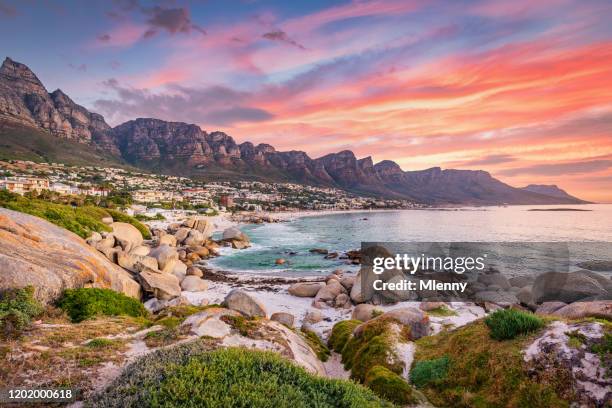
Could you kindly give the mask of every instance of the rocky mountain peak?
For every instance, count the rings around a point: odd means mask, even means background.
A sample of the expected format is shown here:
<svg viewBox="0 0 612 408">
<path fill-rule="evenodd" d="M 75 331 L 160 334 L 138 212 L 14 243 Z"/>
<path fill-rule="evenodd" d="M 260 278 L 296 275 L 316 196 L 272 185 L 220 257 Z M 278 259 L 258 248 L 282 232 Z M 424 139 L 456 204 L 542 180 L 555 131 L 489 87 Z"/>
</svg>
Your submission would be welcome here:
<svg viewBox="0 0 612 408">
<path fill-rule="evenodd" d="M 47 95 L 47 91 L 42 83 L 29 67 L 24 64 L 15 61 L 8 57 L 7 56 L 0 68 L 0 80 L 5 81 L 13 87 L 16 87 L 26 89 L 30 92 Z"/>
</svg>

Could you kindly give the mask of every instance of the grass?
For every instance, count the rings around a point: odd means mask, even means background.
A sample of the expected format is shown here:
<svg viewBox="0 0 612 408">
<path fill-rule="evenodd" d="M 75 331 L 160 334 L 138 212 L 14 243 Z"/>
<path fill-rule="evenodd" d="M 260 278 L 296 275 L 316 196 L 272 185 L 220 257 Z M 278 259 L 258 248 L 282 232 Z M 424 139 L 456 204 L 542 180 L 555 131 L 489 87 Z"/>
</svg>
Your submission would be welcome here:
<svg viewBox="0 0 612 408">
<path fill-rule="evenodd" d="M 274 353 L 234 348 L 208 351 L 213 346 L 204 340 L 153 353 L 140 359 L 126 369 L 121 376 L 112 383 L 105 392 L 89 402 L 92 407 L 131 407 L 152 406 L 185 407 L 205 406 L 209 408 L 234 407 L 270 408 L 283 407 L 379 407 L 392 406 L 373 394 L 370 390 L 348 381 L 323 378 L 311 374 Z"/>
<path fill-rule="evenodd" d="M 443 305 L 443 306 L 438 307 L 427 311 L 427 314 L 434 316 L 442 317 L 457 316 L 456 312 Z"/>
<path fill-rule="evenodd" d="M 258 321 L 254 318 L 249 318 L 242 316 L 238 316 L 224 315 L 219 319 L 228 324 L 239 332 L 243 336 L 251 338 L 256 338 L 259 327 Z"/>
<path fill-rule="evenodd" d="M 123 315 L 135 317 L 145 317 L 149 314 L 140 301 L 109 289 L 87 288 L 80 288 L 78 289 L 67 289 L 57 303 L 58 307 L 65 311 L 73 322 L 80 322 L 98 315 L 115 316 Z"/>
<path fill-rule="evenodd" d="M 310 330 L 301 327 L 302 336 L 317 355 L 320 360 L 324 362 L 328 360 L 331 354 L 328 348 L 322 341 L 316 333 Z"/>
<path fill-rule="evenodd" d="M 576 330 L 573 331 L 564 333 L 568 336 L 568 344 L 570 347 L 578 349 L 579 348 L 585 343 L 586 337 L 585 335 Z"/>
<path fill-rule="evenodd" d="M 94 230 L 95 232 L 111 231 L 110 227 L 102 222 L 103 218 L 110 216 L 116 221 L 125 222 L 134 225 L 142 234 L 145 239 L 151 239 L 150 229 L 134 218 L 117 210 L 109 209 L 88 205 L 80 207 L 74 207 L 69 205 L 54 203 L 40 199 L 30 198 L 11 193 L 5 190 L 0 190 L 0 207 L 4 207 L 16 211 L 22 212 L 42 218 L 58 226 L 73 232 L 83 238 L 89 237 Z"/>
<path fill-rule="evenodd" d="M 86 347 L 98 349 L 111 347 L 116 343 L 113 340 L 105 338 L 94 338 L 86 344 Z"/>
<path fill-rule="evenodd" d="M 518 336 L 532 332 L 544 326 L 544 321 L 539 317 L 531 313 L 513 309 L 502 309 L 494 312 L 485 319 L 485 323 L 490 329 L 490 337 L 497 340 L 504 340 L 513 339 Z"/>
<path fill-rule="evenodd" d="M 421 388 L 428 384 L 444 379 L 446 377 L 450 363 L 448 356 L 442 356 L 442 357 L 430 360 L 423 360 L 415 363 L 410 372 L 410 381 L 418 387 Z"/>
<path fill-rule="evenodd" d="M 144 342 L 148 347 L 153 348 L 164 346 L 174 343 L 181 337 L 177 326 L 171 327 L 167 326 L 159 330 L 150 332 L 145 335 Z"/>
<path fill-rule="evenodd" d="M 357 320 L 345 320 L 340 322 L 339 322 L 333 326 L 331 335 L 328 340 L 328 346 L 336 352 L 341 353 L 344 347 L 348 341 L 353 332 L 356 327 L 362 323 L 361 321 Z"/>
<path fill-rule="evenodd" d="M 521 351 L 537 337 L 538 331 L 501 342 L 490 337 L 490 328 L 480 320 L 452 331 L 443 332 L 434 336 L 424 337 L 416 341 L 417 348 L 413 367 L 418 367 L 423 361 L 430 361 L 447 357 L 449 361 L 447 369 L 447 375 L 425 383 L 422 390 L 432 404 L 436 406 L 486 407 L 522 407 L 527 408 L 568 407 L 571 397 L 571 373 L 566 373 L 562 367 L 546 370 L 541 378 L 531 378 Z"/>
<path fill-rule="evenodd" d="M 21 333 L 30 323 L 32 318 L 38 316 L 43 312 L 43 308 L 34 298 L 34 288 L 30 286 L 18 289 L 7 289 L 0 292 L 0 337 L 7 338 L 14 337 L 18 337 Z"/>
<path fill-rule="evenodd" d="M 402 377 L 382 366 L 373 366 L 368 372 L 365 379 L 364 384 L 372 390 L 376 394 L 387 400 L 395 403 L 399 405 L 404 405 L 416 402 L 412 388 Z"/>
</svg>

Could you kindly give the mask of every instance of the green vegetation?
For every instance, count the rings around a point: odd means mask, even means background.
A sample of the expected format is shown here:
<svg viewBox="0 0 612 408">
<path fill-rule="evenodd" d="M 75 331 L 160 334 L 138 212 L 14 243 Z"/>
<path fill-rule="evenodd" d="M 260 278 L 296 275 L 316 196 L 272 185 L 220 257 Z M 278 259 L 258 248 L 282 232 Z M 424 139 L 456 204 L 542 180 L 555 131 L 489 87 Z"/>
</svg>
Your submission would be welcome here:
<svg viewBox="0 0 612 408">
<path fill-rule="evenodd" d="M 159 347 L 168 345 L 176 342 L 180 338 L 180 333 L 177 326 L 171 327 L 166 325 L 163 329 L 147 333 L 144 339 L 146 345 L 151 348 Z"/>
<path fill-rule="evenodd" d="M 531 313 L 513 309 L 502 309 L 494 312 L 485 319 L 485 323 L 490 329 L 490 335 L 493 339 L 500 340 L 505 340 L 512 339 L 518 336 L 532 332 L 544 326 L 544 321 L 539 317 Z"/>
<path fill-rule="evenodd" d="M 400 405 L 403 405 L 416 402 L 415 401 L 412 388 L 402 377 L 382 366 L 373 366 L 368 372 L 365 379 L 364 384 L 370 388 L 376 394 L 390 401 Z"/>
<path fill-rule="evenodd" d="M 328 347 L 337 352 L 341 354 L 342 350 L 352 334 L 353 330 L 363 322 L 356 320 L 346 320 L 337 323 L 333 326 L 331 335 L 328 340 Z"/>
<path fill-rule="evenodd" d="M 413 384 L 420 388 L 431 383 L 444 379 L 447 374 L 450 361 L 447 355 L 439 358 L 430 360 L 425 360 L 416 362 L 410 372 L 410 378 Z"/>
<path fill-rule="evenodd" d="M 609 363 L 612 361 L 612 331 L 607 330 L 604 334 L 600 342 L 593 344 L 590 348 L 592 352 L 598 355 L 603 365 L 606 367 L 608 376 L 612 376 L 612 364 Z"/>
<path fill-rule="evenodd" d="M 521 351 L 537 337 L 537 332 L 501 342 L 490 337 L 488 328 L 484 321 L 480 320 L 452 331 L 446 331 L 433 336 L 424 337 L 416 341 L 417 348 L 413 367 L 421 367 L 421 362 L 439 359 L 448 357 L 447 375 L 425 383 L 422 390 L 432 404 L 439 406 L 484 407 L 541 407 L 567 407 L 571 398 L 571 382 L 565 369 L 561 367 L 547 370 L 541 378 L 532 378 L 529 374 Z"/>
<path fill-rule="evenodd" d="M 161 406 L 174 407 L 189 407 L 202 406 L 210 408 L 239 407 L 265 408 L 288 407 L 356 407 L 385 407 L 391 405 L 377 397 L 368 389 L 348 381 L 328 379 L 311 374 L 274 353 L 231 348 L 208 351 L 213 346 L 205 340 L 158 351 L 142 358 L 132 364 L 108 387 L 107 391 L 90 401 L 92 406 L 121 407 Z"/>
<path fill-rule="evenodd" d="M 81 288 L 79 289 L 67 289 L 58 302 L 58 307 L 65 311 L 73 322 L 80 322 L 98 315 L 116 316 L 125 315 L 135 317 L 143 317 L 148 315 L 148 313 L 140 301 L 109 289 L 87 288 Z"/>
<path fill-rule="evenodd" d="M 443 305 L 443 306 L 438 307 L 427 311 L 428 314 L 434 316 L 445 317 L 452 316 L 456 316 L 457 314 L 456 312 Z"/>
<path fill-rule="evenodd" d="M 326 345 L 322 341 L 316 333 L 310 330 L 301 327 L 301 332 L 304 338 L 309 345 L 315 352 L 320 360 L 324 362 L 328 360 L 330 356 L 330 351 Z"/>
<path fill-rule="evenodd" d="M 87 205 L 78 207 L 74 207 L 70 205 L 54 203 L 41 199 L 27 197 L 14 194 L 4 190 L 0 190 L 0 207 L 4 207 L 16 211 L 22 212 L 42 218 L 54 224 L 73 232 L 83 238 L 87 238 L 94 231 L 100 232 L 105 231 L 111 231 L 110 227 L 102 222 L 102 218 L 112 216 L 115 221 L 125 222 L 134 225 L 142 234 L 145 239 L 150 239 L 151 235 L 147 227 L 134 218 L 127 215 L 117 210 L 108 209 Z"/>
<path fill-rule="evenodd" d="M 86 344 L 86 347 L 99 349 L 100 348 L 105 348 L 113 346 L 115 343 L 113 340 L 104 338 L 94 338 Z"/>
<path fill-rule="evenodd" d="M 568 345 L 573 348 L 579 348 L 585 343 L 586 337 L 586 336 L 576 330 L 573 331 L 564 333 L 568 336 Z"/>
<path fill-rule="evenodd" d="M 17 337 L 30 323 L 32 318 L 38 316 L 43 312 L 43 308 L 34 298 L 34 288 L 30 286 L 18 289 L 8 289 L 0 292 L 0 337 L 6 338 Z"/>
<path fill-rule="evenodd" d="M 259 327 L 258 321 L 254 318 L 249 318 L 242 316 L 236 316 L 226 315 L 219 318 L 223 321 L 231 326 L 239 332 L 243 336 L 251 338 L 254 338 Z"/>
<path fill-rule="evenodd" d="M 136 214 L 135 217 L 138 221 L 150 221 L 161 220 L 165 220 L 165 218 L 161 213 L 157 213 L 155 216 L 151 217 L 148 216 L 143 214 Z"/>
</svg>

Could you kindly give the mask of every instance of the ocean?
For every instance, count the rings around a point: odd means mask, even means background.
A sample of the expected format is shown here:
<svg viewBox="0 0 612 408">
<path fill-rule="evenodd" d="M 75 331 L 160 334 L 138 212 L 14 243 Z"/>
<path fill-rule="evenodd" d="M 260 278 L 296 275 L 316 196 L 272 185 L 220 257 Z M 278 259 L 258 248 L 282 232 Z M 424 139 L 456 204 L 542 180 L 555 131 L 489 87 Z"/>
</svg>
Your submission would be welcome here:
<svg viewBox="0 0 612 408">
<path fill-rule="evenodd" d="M 347 265 L 347 261 L 338 259 L 328 260 L 321 255 L 308 252 L 313 248 L 322 248 L 332 252 L 342 252 L 360 247 L 361 242 L 519 242 L 586 242 L 573 255 L 573 264 L 581 261 L 599 259 L 612 260 L 612 205 L 606 204 L 576 206 L 522 206 L 382 211 L 369 211 L 308 216 L 281 223 L 239 226 L 252 240 L 252 247 L 245 250 L 222 249 L 224 255 L 209 262 L 209 266 L 227 271 L 280 276 L 311 276 L 327 274 L 336 269 L 357 270 L 355 266 Z M 530 273 L 529 266 L 517 264 L 513 271 L 517 275 Z M 590 211 L 549 211 L 553 209 L 566 209 L 571 208 Z M 278 257 L 286 260 L 285 265 L 274 265 Z M 606 242 L 602 246 L 596 242 Z"/>
</svg>

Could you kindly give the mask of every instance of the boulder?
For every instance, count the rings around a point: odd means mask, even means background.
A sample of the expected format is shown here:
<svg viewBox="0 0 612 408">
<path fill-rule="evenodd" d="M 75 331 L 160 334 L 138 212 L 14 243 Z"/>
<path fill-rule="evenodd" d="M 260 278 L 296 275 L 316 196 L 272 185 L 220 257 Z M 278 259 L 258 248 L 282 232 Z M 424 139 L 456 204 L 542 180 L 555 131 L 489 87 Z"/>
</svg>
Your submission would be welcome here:
<svg viewBox="0 0 612 408">
<path fill-rule="evenodd" d="M 559 301 L 567 303 L 577 302 L 576 301 L 596 298 L 603 299 L 609 299 L 612 294 L 612 281 L 595 272 L 581 270 L 579 271 L 567 273 L 551 272 L 540 274 L 535 280 L 532 291 L 534 300 L 537 303 L 549 301 Z"/>
<path fill-rule="evenodd" d="M 161 245 L 152 249 L 149 255 L 157 259 L 159 265 L 159 269 L 164 272 L 170 273 L 174 268 L 176 264 L 179 260 L 178 254 L 176 248 L 165 245 Z"/>
<path fill-rule="evenodd" d="M 146 267 L 141 270 L 138 277 L 144 291 L 151 293 L 155 297 L 161 300 L 168 300 L 181 295 L 181 290 L 178 279 L 173 275 L 160 272 Z"/>
<path fill-rule="evenodd" d="M 286 263 L 286 260 L 282 258 L 279 258 L 275 260 L 275 264 L 278 265 L 282 265 Z"/>
<path fill-rule="evenodd" d="M 200 247 L 194 247 L 190 248 L 191 253 L 195 253 L 196 254 L 202 258 L 207 258 L 210 254 L 210 252 L 208 248 L 203 246 L 198 246 Z"/>
<path fill-rule="evenodd" d="M 331 280 L 322 288 L 321 288 L 315 297 L 315 302 L 333 302 L 338 295 L 342 293 L 346 293 L 346 289 L 342 286 L 338 280 Z"/>
<path fill-rule="evenodd" d="M 40 218 L 22 213 L 0 208 L 0 289 L 24 287 L 31 285 L 35 290 L 35 298 L 44 303 L 50 303 L 60 296 L 64 289 L 88 286 L 99 288 L 109 288 L 135 298 L 140 298 L 140 287 L 127 271 L 112 263 L 103 255 L 75 234 Z"/>
<path fill-rule="evenodd" d="M 156 313 L 160 311 L 166 307 L 166 306 L 165 302 L 153 297 L 145 302 L 144 302 L 143 306 L 151 313 Z"/>
<path fill-rule="evenodd" d="M 224 299 L 223 305 L 228 308 L 239 312 L 250 317 L 266 317 L 266 310 L 263 304 L 249 294 L 245 291 L 240 289 L 233 289 Z"/>
<path fill-rule="evenodd" d="M 522 288 L 529 285 L 532 285 L 535 279 L 531 276 L 516 276 L 518 277 L 513 277 L 508 279 L 509 284 L 514 287 Z"/>
<path fill-rule="evenodd" d="M 89 244 L 89 242 L 94 242 L 94 243 L 102 240 L 102 235 L 98 232 L 94 231 L 93 230 L 87 240 Z"/>
<path fill-rule="evenodd" d="M 102 222 L 107 225 L 111 225 L 114 221 L 112 217 L 110 216 L 106 216 L 101 219 Z"/>
<path fill-rule="evenodd" d="M 304 317 L 303 321 L 306 323 L 311 324 L 315 324 L 320 322 L 323 320 L 323 316 L 321 312 L 320 311 L 315 309 L 310 309 L 312 310 L 307 311 Z"/>
<path fill-rule="evenodd" d="M 188 237 L 191 230 L 188 228 L 180 228 L 174 233 L 174 237 L 175 237 L 177 243 L 181 243 Z"/>
<path fill-rule="evenodd" d="M 200 246 L 204 243 L 205 239 L 204 235 L 199 231 L 194 229 L 190 231 L 186 239 L 182 242 L 186 245 L 190 247 L 196 247 Z"/>
<path fill-rule="evenodd" d="M 427 312 L 433 310 L 438 309 L 443 307 L 447 307 L 447 306 L 445 302 L 433 301 L 424 301 L 419 304 L 419 309 Z"/>
<path fill-rule="evenodd" d="M 204 291 L 208 289 L 208 285 L 206 281 L 205 281 L 199 277 L 191 275 L 188 275 L 181 281 L 180 285 L 183 291 L 195 292 Z"/>
<path fill-rule="evenodd" d="M 351 319 L 359 320 L 365 322 L 373 318 L 376 311 L 380 311 L 374 305 L 368 304 L 358 304 L 353 310 L 351 317 Z"/>
<path fill-rule="evenodd" d="M 539 315 L 547 315 L 551 314 L 557 310 L 567 305 L 566 303 L 557 301 L 552 301 L 554 302 L 545 302 L 538 306 L 535 313 Z"/>
<path fill-rule="evenodd" d="M 193 266 L 191 266 L 187 268 L 186 273 L 187 276 L 192 276 L 203 277 L 203 273 L 201 269 L 197 267 Z"/>
<path fill-rule="evenodd" d="M 177 277 L 181 282 L 186 276 L 187 274 L 187 265 L 181 261 L 177 261 L 174 265 L 173 269 L 170 273 Z"/>
<path fill-rule="evenodd" d="M 142 245 L 143 241 L 142 235 L 138 229 L 132 225 L 127 223 L 121 222 L 113 222 L 110 226 L 112 230 L 114 236 L 117 241 L 125 251 L 129 251 L 133 248 Z"/>
<path fill-rule="evenodd" d="M 301 297 L 315 297 L 320 290 L 325 287 L 325 283 L 321 282 L 300 282 L 291 285 L 288 290 L 291 295 Z"/>
<path fill-rule="evenodd" d="M 142 269 L 138 265 L 139 263 L 144 265 L 152 269 L 158 269 L 158 264 L 156 259 L 152 257 L 146 256 L 134 255 L 130 253 L 126 253 L 125 251 L 119 251 L 117 254 L 117 264 L 123 268 L 131 272 L 136 273 Z"/>
<path fill-rule="evenodd" d="M 177 238 L 173 235 L 168 234 L 161 236 L 158 241 L 158 245 L 166 245 L 171 246 L 173 247 L 177 245 Z"/>
<path fill-rule="evenodd" d="M 115 246 L 116 240 L 115 242 L 115 237 L 110 233 L 105 234 L 102 239 L 93 243 L 93 246 L 97 248 L 100 251 L 102 251 L 102 248 L 112 248 Z"/>
<path fill-rule="evenodd" d="M 533 304 L 533 297 L 531 289 L 531 287 L 527 286 L 525 286 L 518 291 L 515 296 L 518 299 L 520 303 L 525 305 L 529 305 Z"/>
<path fill-rule="evenodd" d="M 132 248 L 129 252 L 132 255 L 144 256 L 148 256 L 150 252 L 151 248 L 147 246 L 143 245 Z"/>
<path fill-rule="evenodd" d="M 107 247 L 100 247 L 102 248 L 97 248 L 109 261 L 116 264 L 118 261 L 118 255 L 121 251 L 122 253 L 121 247 L 113 247 L 115 248 Z"/>
<path fill-rule="evenodd" d="M 241 241 L 247 243 L 251 242 L 250 241 L 249 237 L 244 233 L 237 228 L 235 227 L 230 227 L 223 231 L 222 240 L 229 242 L 234 241 Z"/>
<path fill-rule="evenodd" d="M 497 304 L 501 306 L 509 306 L 514 304 L 518 304 L 519 302 L 515 295 L 509 292 L 497 291 L 482 291 L 477 293 L 476 293 L 474 297 L 476 301 L 485 302 L 489 302 Z"/>
<path fill-rule="evenodd" d="M 345 293 L 341 293 L 335 298 L 334 303 L 335 308 L 348 307 L 350 308 L 351 304 L 349 295 Z"/>
<path fill-rule="evenodd" d="M 211 237 L 214 231 L 214 226 L 210 220 L 205 216 L 194 216 L 196 217 L 191 217 L 184 221 L 183 225 L 189 228 L 196 230 L 202 234 L 203 234 L 205 240 Z"/>
<path fill-rule="evenodd" d="M 612 320 L 612 300 L 605 300 L 603 301 L 599 301 L 577 302 L 564 306 L 551 313 L 554 316 L 559 316 L 564 318 L 573 319 L 586 318 L 591 317 Z"/>
<path fill-rule="evenodd" d="M 342 277 L 340 280 L 340 282 L 345 289 L 350 292 L 355 282 L 356 277 L 354 276 L 345 276 L 347 277 Z"/>
<path fill-rule="evenodd" d="M 276 312 L 271 315 L 270 320 L 278 322 L 286 326 L 291 328 L 294 326 L 295 318 L 291 313 L 281 312 Z"/>
<path fill-rule="evenodd" d="M 482 283 L 487 286 L 496 285 L 505 290 L 511 288 L 511 285 L 506 277 L 500 273 L 495 273 L 491 274 L 480 274 L 477 279 L 478 282 Z"/>
<path fill-rule="evenodd" d="M 187 329 L 188 333 L 202 337 L 203 336 L 219 339 L 229 335 L 233 328 L 220 318 L 227 316 L 237 317 L 241 315 L 235 311 L 223 308 L 211 307 L 202 312 L 191 315 L 181 324 L 181 327 Z"/>
</svg>

